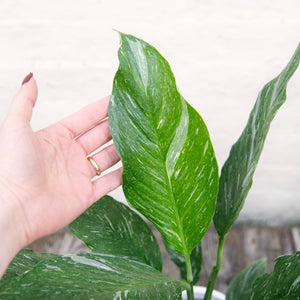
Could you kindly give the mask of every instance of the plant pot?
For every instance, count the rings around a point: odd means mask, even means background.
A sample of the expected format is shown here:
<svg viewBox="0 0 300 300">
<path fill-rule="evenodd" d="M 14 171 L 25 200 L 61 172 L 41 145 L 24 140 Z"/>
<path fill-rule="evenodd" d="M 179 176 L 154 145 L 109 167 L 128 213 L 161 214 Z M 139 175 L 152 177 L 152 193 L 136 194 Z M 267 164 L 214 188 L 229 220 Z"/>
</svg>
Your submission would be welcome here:
<svg viewBox="0 0 300 300">
<path fill-rule="evenodd" d="M 203 300 L 206 291 L 206 287 L 198 286 L 194 286 L 194 294 L 195 300 Z M 222 293 L 215 290 L 214 289 L 211 300 L 225 300 L 225 294 Z M 187 295 L 185 290 L 182 294 L 182 300 L 187 300 Z"/>
</svg>

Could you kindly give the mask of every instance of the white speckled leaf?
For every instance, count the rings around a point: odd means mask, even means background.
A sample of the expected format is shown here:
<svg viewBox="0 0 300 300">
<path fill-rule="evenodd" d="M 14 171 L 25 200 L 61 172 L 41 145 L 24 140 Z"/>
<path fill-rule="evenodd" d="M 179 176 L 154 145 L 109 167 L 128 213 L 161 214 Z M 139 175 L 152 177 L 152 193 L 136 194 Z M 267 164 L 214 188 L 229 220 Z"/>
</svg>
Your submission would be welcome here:
<svg viewBox="0 0 300 300">
<path fill-rule="evenodd" d="M 275 264 L 274 271 L 269 274 L 265 274 L 257 278 L 253 284 L 251 293 L 250 300 L 300 300 L 300 252 L 295 253 L 297 254 L 291 255 L 287 255 L 279 257 L 275 260 Z"/>
<path fill-rule="evenodd" d="M 123 257 L 95 254 L 86 254 L 82 255 L 57 256 L 47 260 L 43 260 L 30 271 L 18 277 L 15 277 L 5 283 L 0 289 L 0 299 L 31 299 L 100 299 L 104 300 L 119 299 L 176 299 L 180 297 L 181 293 L 181 283 L 166 276 L 149 266 Z"/>
<path fill-rule="evenodd" d="M 300 59 L 300 44 L 295 53 L 286 67 L 277 77 L 264 86 L 262 90 L 259 94 L 246 126 L 237 142 L 232 146 L 229 157 L 222 168 L 219 185 L 219 190 L 214 221 L 215 228 L 220 236 L 225 236 L 238 217 L 252 184 L 254 173 L 259 160 L 270 125 L 278 110 L 285 101 L 287 84 L 289 80 L 298 67 Z"/>
<path fill-rule="evenodd" d="M 114 142 L 122 160 L 124 168 L 123 177 L 123 189 L 128 202 L 151 221 L 161 233 L 169 246 L 187 258 L 192 250 L 201 240 L 208 228 L 213 216 L 218 186 L 218 168 L 214 153 L 207 129 L 201 117 L 182 97 L 177 89 L 174 76 L 167 61 L 161 56 L 157 50 L 145 42 L 130 35 L 121 34 L 121 43 L 119 51 L 119 57 L 120 65 L 115 77 L 109 110 L 109 117 L 111 130 Z"/>
<path fill-rule="evenodd" d="M 109 254 L 128 257 L 129 259 L 136 260 L 149 265 L 160 271 L 162 267 L 161 253 L 157 242 L 150 228 L 141 217 L 127 206 L 115 200 L 109 196 L 104 196 L 74 221 L 69 225 L 69 229 L 91 249 L 95 253 Z"/>
<path fill-rule="evenodd" d="M 5 273 L 1 279 L 0 282 L 0 288 L 1 290 L 2 285 L 14 277 L 17 277 L 22 275 L 22 274 L 31 270 L 39 263 L 44 260 L 49 259 L 50 259 L 56 256 L 55 254 L 45 253 L 41 253 L 35 252 L 30 249 L 22 249 L 15 257 L 11 262 L 8 267 Z"/>
</svg>

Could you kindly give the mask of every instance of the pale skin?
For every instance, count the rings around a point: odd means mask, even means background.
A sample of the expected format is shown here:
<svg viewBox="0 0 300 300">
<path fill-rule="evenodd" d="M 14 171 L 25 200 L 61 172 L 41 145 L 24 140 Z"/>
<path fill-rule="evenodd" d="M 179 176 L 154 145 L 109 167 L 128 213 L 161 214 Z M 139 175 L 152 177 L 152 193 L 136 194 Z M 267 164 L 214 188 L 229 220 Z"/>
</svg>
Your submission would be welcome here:
<svg viewBox="0 0 300 300">
<path fill-rule="evenodd" d="M 121 184 L 122 168 L 116 169 L 92 181 L 91 180 L 96 174 L 96 169 L 87 158 L 91 153 L 111 140 L 111 136 L 107 116 L 108 112 L 109 96 L 85 107 L 78 112 L 48 127 L 36 132 L 32 130 L 30 124 L 33 108 L 37 99 L 37 86 L 35 78 L 31 77 L 20 89 L 13 99 L 7 116 L 0 128 L 0 262 L 0 279 L 9 263 L 20 250 L 37 239 L 55 232 L 68 224 L 77 217 L 96 201 L 103 196 L 116 188 Z M 111 144 L 93 156 L 102 171 L 114 166 L 120 159 L 114 146 Z"/>
</svg>

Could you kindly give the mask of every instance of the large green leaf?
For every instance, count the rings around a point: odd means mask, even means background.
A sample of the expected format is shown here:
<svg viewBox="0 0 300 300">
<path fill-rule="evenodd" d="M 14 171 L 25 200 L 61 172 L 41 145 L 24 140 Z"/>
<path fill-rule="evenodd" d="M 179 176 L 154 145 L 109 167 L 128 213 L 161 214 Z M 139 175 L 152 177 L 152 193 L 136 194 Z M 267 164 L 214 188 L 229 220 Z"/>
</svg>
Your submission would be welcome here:
<svg viewBox="0 0 300 300">
<path fill-rule="evenodd" d="M 226 292 L 226 300 L 249 300 L 250 298 L 251 291 L 252 285 L 256 278 L 257 278 L 262 275 L 266 272 L 266 259 L 263 258 L 250 265 L 234 278 L 230 283 Z"/>
<path fill-rule="evenodd" d="M 198 281 L 200 277 L 202 262 L 202 252 L 201 241 L 192 251 L 190 256 L 191 268 L 192 266 L 193 284 L 195 285 Z M 185 257 L 184 257 L 176 251 L 170 248 L 165 244 L 165 246 L 171 260 L 179 267 L 180 273 L 180 278 L 183 280 L 187 280 L 187 276 L 186 263 Z"/>
<path fill-rule="evenodd" d="M 297 254 L 291 255 L 287 255 L 279 257 L 275 261 L 275 265 L 273 273 L 263 275 L 257 278 L 253 285 L 250 300 L 300 300 L 300 252 L 295 253 Z"/>
<path fill-rule="evenodd" d="M 93 252 L 105 254 L 109 254 L 122 256 L 126 256 L 131 259 L 139 261 L 149 265 L 161 271 L 162 267 L 162 262 L 160 250 L 157 242 L 149 227 L 142 218 L 128 207 L 109 196 L 105 196 L 98 201 L 93 205 L 79 217 L 69 225 L 69 229 L 90 248 Z"/>
<path fill-rule="evenodd" d="M 141 40 L 129 35 L 121 34 L 121 45 L 118 53 L 120 65 L 115 77 L 109 110 L 109 117 L 112 136 L 123 163 L 123 189 L 128 202 L 151 221 L 161 233 L 170 247 L 186 257 L 190 254 L 192 250 L 201 240 L 208 228 L 213 216 L 218 186 L 218 168 L 214 153 L 206 126 L 199 114 L 183 99 L 177 89 L 174 77 L 168 63 L 152 46 Z"/>
<path fill-rule="evenodd" d="M 48 260 L 43 260 L 30 271 L 5 283 L 0 289 L 0 299 L 90 299 L 177 299 L 181 293 L 181 283 L 166 276 L 149 266 L 127 258 L 107 255 L 93 254 L 85 254 L 81 255 L 58 256 Z"/>
<path fill-rule="evenodd" d="M 219 190 L 214 221 L 215 228 L 220 236 L 225 236 L 238 217 L 241 210 L 244 204 L 245 199 L 252 184 L 254 173 L 259 160 L 270 125 L 276 113 L 286 99 L 286 88 L 289 80 L 299 65 L 300 55 L 300 44 L 293 57 L 283 71 L 274 79 L 264 86 L 262 90 L 259 94 L 246 126 L 237 142 L 232 146 L 229 157 L 222 168 L 219 185 Z"/>
<path fill-rule="evenodd" d="M 16 256 L 9 265 L 5 273 L 0 281 L 0 287 L 12 278 L 15 277 L 21 276 L 22 274 L 27 272 L 33 269 L 37 264 L 43 260 L 48 259 L 49 259 L 55 256 L 54 254 L 42 253 L 33 252 L 31 249 L 22 249 Z"/>
</svg>

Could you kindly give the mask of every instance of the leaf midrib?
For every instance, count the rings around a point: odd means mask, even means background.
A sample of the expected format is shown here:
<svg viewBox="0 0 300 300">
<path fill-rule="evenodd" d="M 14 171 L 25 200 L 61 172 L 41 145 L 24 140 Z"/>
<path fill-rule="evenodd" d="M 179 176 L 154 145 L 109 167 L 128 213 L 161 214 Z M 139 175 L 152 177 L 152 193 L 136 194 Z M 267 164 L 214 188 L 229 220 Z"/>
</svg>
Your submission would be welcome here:
<svg viewBox="0 0 300 300">
<path fill-rule="evenodd" d="M 179 215 L 179 213 L 177 203 L 172 190 L 171 176 L 173 173 L 170 174 L 168 171 L 167 164 L 167 159 L 170 148 L 173 142 L 177 138 L 177 134 L 178 128 L 182 125 L 181 123 L 184 117 L 188 116 L 186 104 L 184 99 L 180 96 L 182 104 L 182 110 L 179 123 L 175 130 L 175 133 L 173 141 L 171 143 L 164 162 L 166 176 L 168 181 L 168 186 L 169 192 L 171 196 L 173 206 L 173 210 L 175 213 L 175 217 L 178 225 L 179 233 L 179 234 L 183 248 L 184 253 L 180 253 L 186 258 L 189 254 L 187 250 L 186 242 L 183 230 L 181 219 Z M 181 144 L 181 150 L 183 146 L 185 142 L 185 141 Z M 186 133 L 185 140 L 186 140 L 187 135 Z M 173 164 L 176 165 L 176 163 Z"/>
</svg>

